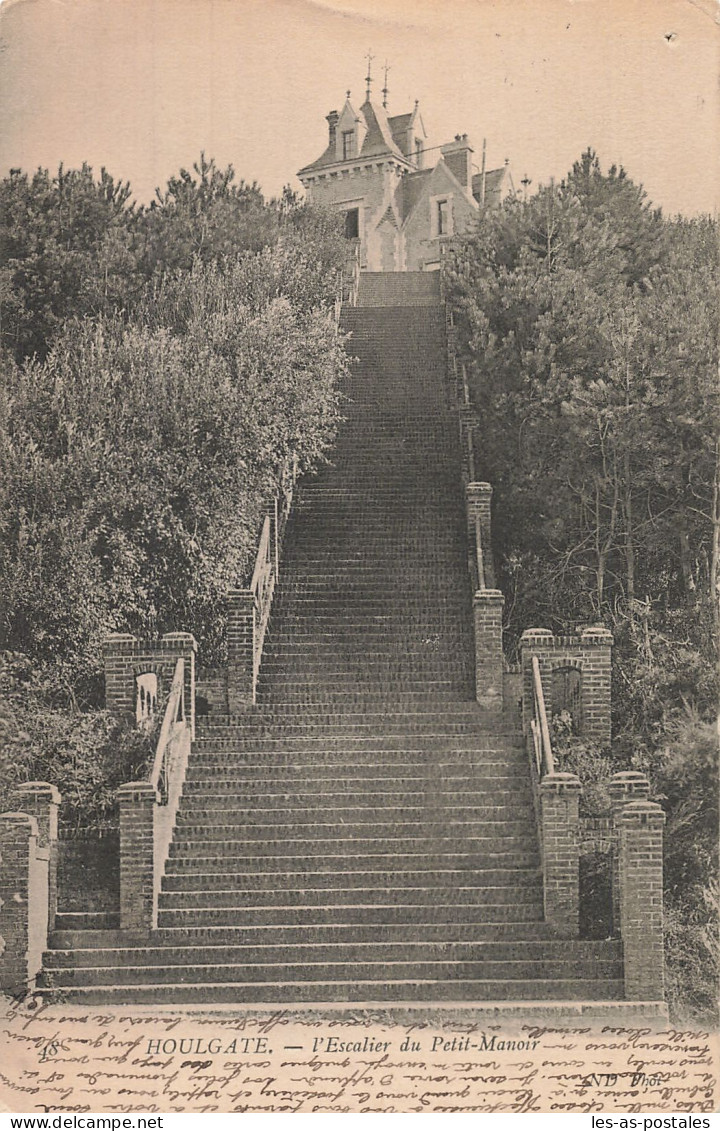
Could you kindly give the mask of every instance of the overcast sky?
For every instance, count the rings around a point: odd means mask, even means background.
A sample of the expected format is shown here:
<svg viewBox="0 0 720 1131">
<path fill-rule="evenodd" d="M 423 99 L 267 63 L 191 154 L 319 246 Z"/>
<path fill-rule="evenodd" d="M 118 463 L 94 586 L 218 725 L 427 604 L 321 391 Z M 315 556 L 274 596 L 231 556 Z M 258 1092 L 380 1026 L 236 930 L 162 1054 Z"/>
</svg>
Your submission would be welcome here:
<svg viewBox="0 0 720 1131">
<path fill-rule="evenodd" d="M 75 166 L 85 160 L 131 182 L 137 199 L 148 200 L 159 183 L 204 152 L 274 194 L 288 181 L 298 188 L 295 171 L 318 156 L 326 144 L 326 113 L 341 106 L 348 87 L 357 106 L 363 101 L 367 49 L 375 55 L 373 92 L 381 100 L 382 64 L 389 63 L 389 113 L 404 113 L 418 99 L 431 146 L 467 131 L 479 165 L 483 137 L 487 138 L 488 168 L 508 157 L 517 183 L 525 174 L 535 183 L 561 177 L 588 144 L 596 148 L 605 167 L 620 162 L 668 213 L 714 211 L 720 203 L 720 9 L 714 0 L 411 0 L 137 0 L 4 0 L 0 9 L 0 169 Z"/>
</svg>

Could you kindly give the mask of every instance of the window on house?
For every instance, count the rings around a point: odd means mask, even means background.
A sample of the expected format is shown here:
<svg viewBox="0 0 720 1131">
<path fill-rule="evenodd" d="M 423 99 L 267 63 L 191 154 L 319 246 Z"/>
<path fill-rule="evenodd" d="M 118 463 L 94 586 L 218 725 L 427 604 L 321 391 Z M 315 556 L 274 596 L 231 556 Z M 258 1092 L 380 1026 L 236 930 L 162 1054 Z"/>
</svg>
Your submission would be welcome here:
<svg viewBox="0 0 720 1131">
<path fill-rule="evenodd" d="M 417 138 L 415 141 L 415 149 L 416 165 L 420 168 L 422 160 L 423 144 L 421 139 Z"/>
<path fill-rule="evenodd" d="M 346 238 L 351 239 L 355 239 L 359 238 L 359 208 L 355 208 L 345 211 L 345 229 L 344 233 Z"/>
<path fill-rule="evenodd" d="M 354 156 L 354 130 L 342 131 L 342 155 L 344 161 Z"/>
<path fill-rule="evenodd" d="M 436 205 L 437 209 L 436 217 L 437 223 L 437 235 L 441 236 L 450 234 L 450 216 L 449 201 L 445 199 L 443 200 L 438 200 Z"/>
</svg>

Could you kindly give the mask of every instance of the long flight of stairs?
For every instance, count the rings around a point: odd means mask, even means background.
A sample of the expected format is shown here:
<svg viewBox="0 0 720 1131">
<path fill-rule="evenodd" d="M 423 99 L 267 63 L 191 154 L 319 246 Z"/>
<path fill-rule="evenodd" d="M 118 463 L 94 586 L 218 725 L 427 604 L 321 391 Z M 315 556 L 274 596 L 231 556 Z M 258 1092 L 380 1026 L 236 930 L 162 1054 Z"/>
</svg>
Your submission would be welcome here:
<svg viewBox="0 0 720 1131">
<path fill-rule="evenodd" d="M 160 898 L 159 927 L 147 936 L 99 930 L 56 929 L 46 959 L 46 982 L 77 1000 L 132 1002 L 440 1002 L 602 1000 L 622 998 L 622 962 L 618 942 L 560 942 L 543 923 L 540 863 L 527 764 L 514 719 L 492 722 L 474 702 L 472 625 L 456 428 L 447 386 L 444 317 L 435 277 L 407 275 L 363 278 L 359 305 L 342 313 L 355 363 L 340 437 L 331 464 L 303 487 L 290 523 L 260 678 L 258 707 L 241 717 L 210 717 L 198 726 Z M 395 306 L 379 304 L 390 293 Z"/>
</svg>

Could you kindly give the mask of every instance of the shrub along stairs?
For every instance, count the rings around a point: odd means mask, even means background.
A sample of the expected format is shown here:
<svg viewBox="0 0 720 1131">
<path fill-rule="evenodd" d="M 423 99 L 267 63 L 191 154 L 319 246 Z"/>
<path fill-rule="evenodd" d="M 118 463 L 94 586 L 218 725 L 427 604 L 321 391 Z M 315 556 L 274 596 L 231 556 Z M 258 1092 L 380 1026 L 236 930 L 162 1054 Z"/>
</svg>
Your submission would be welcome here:
<svg viewBox="0 0 720 1131">
<path fill-rule="evenodd" d="M 372 279 L 363 280 L 365 304 L 343 311 L 343 324 L 356 356 L 343 425 L 331 464 L 302 487 L 289 526 L 259 681 L 257 706 L 236 717 L 211 715 L 198 725 L 159 900 L 158 929 L 144 933 L 63 929 L 61 918 L 45 961 L 45 981 L 76 1000 L 110 1002 L 456 1002 L 620 999 L 623 995 L 620 943 L 559 940 L 543 922 L 542 880 L 527 758 L 514 719 L 493 719 L 474 702 L 474 650 L 457 424 L 447 385 L 444 310 L 427 280 L 408 275 L 392 279 L 393 306 L 378 305 Z"/>
</svg>

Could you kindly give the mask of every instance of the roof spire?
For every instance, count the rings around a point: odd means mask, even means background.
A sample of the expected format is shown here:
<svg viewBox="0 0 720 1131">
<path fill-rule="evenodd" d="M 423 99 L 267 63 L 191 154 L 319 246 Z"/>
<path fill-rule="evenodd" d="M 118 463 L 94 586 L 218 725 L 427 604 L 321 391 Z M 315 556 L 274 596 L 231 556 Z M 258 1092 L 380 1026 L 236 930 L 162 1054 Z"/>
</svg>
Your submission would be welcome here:
<svg viewBox="0 0 720 1131">
<path fill-rule="evenodd" d="M 367 55 L 365 56 L 368 62 L 368 70 L 366 78 L 367 89 L 366 92 L 366 100 L 370 102 L 371 84 L 372 80 L 371 73 L 371 65 L 375 57 L 372 54 L 369 49 Z"/>
<path fill-rule="evenodd" d="M 388 81 L 388 73 L 391 68 L 390 68 L 386 59 L 384 67 L 384 86 L 382 90 L 383 98 L 383 108 L 387 110 L 387 97 L 389 92 L 387 83 Z"/>
</svg>

